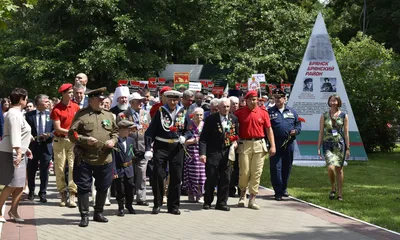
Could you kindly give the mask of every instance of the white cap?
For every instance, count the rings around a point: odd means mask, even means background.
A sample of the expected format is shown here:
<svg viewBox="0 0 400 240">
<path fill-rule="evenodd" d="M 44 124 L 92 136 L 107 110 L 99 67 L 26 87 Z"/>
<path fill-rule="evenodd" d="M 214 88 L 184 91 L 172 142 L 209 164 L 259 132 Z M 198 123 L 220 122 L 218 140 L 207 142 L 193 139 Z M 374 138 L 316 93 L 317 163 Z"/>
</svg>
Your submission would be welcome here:
<svg viewBox="0 0 400 240">
<path fill-rule="evenodd" d="M 176 97 L 182 97 L 183 94 L 181 92 L 174 90 L 170 90 L 165 92 L 164 93 L 163 95 L 167 97 L 167 98 L 169 97 L 173 97 L 171 98 Z"/>
<path fill-rule="evenodd" d="M 142 97 L 139 93 L 135 92 L 131 94 L 128 99 L 129 102 L 133 100 L 141 100 L 145 97 Z"/>
<path fill-rule="evenodd" d="M 269 99 L 267 95 L 263 95 L 265 96 L 262 96 L 262 98 L 267 99 Z"/>
</svg>

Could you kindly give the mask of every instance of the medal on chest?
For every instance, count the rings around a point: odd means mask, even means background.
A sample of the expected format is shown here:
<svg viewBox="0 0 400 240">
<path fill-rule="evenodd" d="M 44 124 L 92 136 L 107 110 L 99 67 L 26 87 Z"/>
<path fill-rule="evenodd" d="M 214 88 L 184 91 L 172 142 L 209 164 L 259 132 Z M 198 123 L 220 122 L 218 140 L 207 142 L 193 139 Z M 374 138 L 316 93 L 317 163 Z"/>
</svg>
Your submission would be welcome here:
<svg viewBox="0 0 400 240">
<path fill-rule="evenodd" d="M 177 114 L 175 115 L 175 119 L 173 120 L 169 110 L 162 106 L 161 108 L 160 106 L 161 120 L 161 124 L 164 131 L 168 132 L 173 131 L 171 132 L 176 132 L 184 129 L 184 125 L 186 110 L 180 111 L 180 109 L 177 109 Z"/>
</svg>

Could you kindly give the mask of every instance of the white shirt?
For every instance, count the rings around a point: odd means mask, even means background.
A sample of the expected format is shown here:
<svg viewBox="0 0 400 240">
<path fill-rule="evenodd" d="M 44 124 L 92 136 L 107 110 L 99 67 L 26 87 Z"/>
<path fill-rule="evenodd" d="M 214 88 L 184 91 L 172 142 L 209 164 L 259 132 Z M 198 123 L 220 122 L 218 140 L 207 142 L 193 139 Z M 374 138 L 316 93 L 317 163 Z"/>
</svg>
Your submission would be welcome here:
<svg viewBox="0 0 400 240">
<path fill-rule="evenodd" d="M 223 128 L 226 128 L 228 119 L 228 115 L 224 116 L 220 114 L 219 113 L 220 117 L 220 120 Z"/>
<path fill-rule="evenodd" d="M 78 104 L 81 110 L 83 108 L 85 100 L 85 97 L 82 98 L 82 99 Z"/>
<path fill-rule="evenodd" d="M 124 151 L 125 153 L 127 148 L 126 143 L 126 139 L 124 139 L 122 143 L 124 147 Z"/>
<path fill-rule="evenodd" d="M 39 134 L 40 130 L 39 132 L 39 121 L 42 121 L 42 132 L 45 133 L 46 116 L 46 112 L 44 111 L 42 111 L 41 119 L 38 118 L 40 117 L 39 112 L 41 111 L 37 110 L 36 111 L 37 130 L 37 134 Z"/>
</svg>

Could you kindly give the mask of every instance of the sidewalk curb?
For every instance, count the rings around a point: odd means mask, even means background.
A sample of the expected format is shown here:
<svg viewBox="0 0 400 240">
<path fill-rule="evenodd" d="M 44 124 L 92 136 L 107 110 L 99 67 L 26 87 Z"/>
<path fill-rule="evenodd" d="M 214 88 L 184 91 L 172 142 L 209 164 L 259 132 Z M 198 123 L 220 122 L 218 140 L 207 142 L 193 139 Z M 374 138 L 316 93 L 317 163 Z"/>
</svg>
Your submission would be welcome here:
<svg viewBox="0 0 400 240">
<path fill-rule="evenodd" d="M 327 208 L 308 202 L 291 196 L 289 196 L 289 198 L 294 200 L 308 205 L 325 211 L 329 212 L 329 213 L 337 215 L 354 221 L 365 224 L 369 226 L 374 227 L 387 232 L 400 236 L 400 233 L 398 232 L 393 231 L 386 228 L 381 227 L 364 221 L 350 216 L 344 214 Z M 273 193 L 273 190 L 260 185 L 259 187 L 262 189 L 272 191 Z"/>
</svg>

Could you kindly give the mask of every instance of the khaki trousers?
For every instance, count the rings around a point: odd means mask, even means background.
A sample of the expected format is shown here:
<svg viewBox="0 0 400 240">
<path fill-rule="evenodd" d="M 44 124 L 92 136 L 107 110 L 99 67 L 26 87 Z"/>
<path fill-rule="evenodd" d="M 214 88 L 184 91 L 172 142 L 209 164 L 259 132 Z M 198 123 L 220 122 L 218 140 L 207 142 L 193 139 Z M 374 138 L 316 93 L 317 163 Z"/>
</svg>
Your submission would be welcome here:
<svg viewBox="0 0 400 240">
<path fill-rule="evenodd" d="M 56 179 L 56 183 L 57 189 L 60 193 L 67 191 L 67 186 L 70 193 L 77 194 L 77 187 L 73 180 L 73 175 L 74 157 L 73 148 L 74 144 L 67 138 L 55 137 L 53 144 L 54 160 L 54 164 Z M 68 174 L 68 186 L 67 185 L 65 179 L 65 172 L 66 164 L 68 164 L 69 171 Z"/>
<path fill-rule="evenodd" d="M 249 187 L 249 192 L 252 194 L 257 195 L 264 164 L 264 159 L 267 153 L 267 149 L 266 144 L 264 139 L 260 140 L 241 140 L 237 151 L 239 155 L 239 187 L 242 191 L 246 191 L 247 187 Z"/>
</svg>

